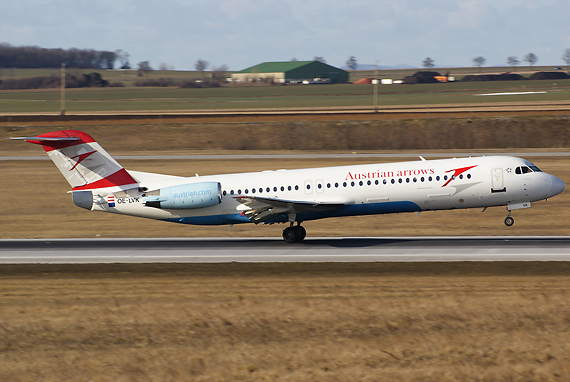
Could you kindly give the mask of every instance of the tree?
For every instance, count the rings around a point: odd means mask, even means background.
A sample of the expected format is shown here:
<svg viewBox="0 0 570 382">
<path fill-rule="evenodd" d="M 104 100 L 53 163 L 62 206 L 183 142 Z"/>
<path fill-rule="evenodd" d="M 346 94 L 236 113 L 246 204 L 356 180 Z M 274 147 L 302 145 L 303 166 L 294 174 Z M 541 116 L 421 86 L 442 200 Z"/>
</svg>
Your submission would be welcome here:
<svg viewBox="0 0 570 382">
<path fill-rule="evenodd" d="M 424 68 L 433 68 L 435 65 L 434 60 L 430 57 L 426 57 L 426 59 L 424 59 L 422 63 Z"/>
<path fill-rule="evenodd" d="M 129 53 L 119 49 L 120 50 L 115 51 L 115 54 L 120 63 L 121 64 L 120 69 L 131 69 L 131 67 L 129 61 Z"/>
<path fill-rule="evenodd" d="M 531 67 L 538 61 L 538 57 L 533 53 L 529 53 L 524 57 L 524 61 L 528 63 Z"/>
<path fill-rule="evenodd" d="M 515 68 L 520 62 L 516 56 L 509 56 L 507 59 L 507 64 L 513 68 L 513 71 L 515 71 Z"/>
<path fill-rule="evenodd" d="M 315 56 L 313 59 L 313 61 L 317 61 L 322 63 L 326 63 L 325 59 L 323 58 L 325 57 L 319 56 Z"/>
<path fill-rule="evenodd" d="M 150 62 L 148 61 L 143 61 L 138 63 L 138 76 L 142 76 L 144 74 L 153 70 L 154 69 L 150 66 Z"/>
<path fill-rule="evenodd" d="M 486 60 L 484 57 L 480 56 L 479 56 L 475 58 L 474 57 L 473 61 L 476 66 L 480 68 L 485 64 Z"/>
<path fill-rule="evenodd" d="M 210 64 L 206 61 L 201 59 L 198 59 L 195 64 L 195 69 L 200 72 L 202 72 L 206 70 L 209 65 Z"/>
<path fill-rule="evenodd" d="M 564 52 L 562 56 L 562 58 L 569 67 L 570 65 L 570 48 L 567 48 Z"/>
<path fill-rule="evenodd" d="M 289 60 L 292 62 L 296 62 L 299 60 L 297 58 L 293 57 L 293 58 Z"/>
<path fill-rule="evenodd" d="M 227 76 L 226 71 L 227 73 L 228 69 L 227 65 L 223 64 L 223 65 L 215 67 L 212 68 L 213 73 L 212 74 L 212 78 L 215 78 L 221 81 Z"/>
<path fill-rule="evenodd" d="M 351 70 L 356 70 L 358 66 L 356 59 L 354 56 L 350 56 L 348 60 L 346 62 L 347 67 Z"/>
</svg>

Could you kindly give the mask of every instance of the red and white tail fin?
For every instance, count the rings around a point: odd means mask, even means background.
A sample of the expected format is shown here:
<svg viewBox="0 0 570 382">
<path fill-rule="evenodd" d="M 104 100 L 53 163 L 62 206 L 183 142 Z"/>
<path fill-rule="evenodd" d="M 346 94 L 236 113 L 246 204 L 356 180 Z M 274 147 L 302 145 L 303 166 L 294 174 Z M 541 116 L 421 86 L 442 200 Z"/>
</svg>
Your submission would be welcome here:
<svg viewBox="0 0 570 382">
<path fill-rule="evenodd" d="M 28 142 L 42 145 L 49 156 L 72 187 L 73 191 L 88 190 L 117 186 L 135 186 L 138 182 L 91 137 L 87 134 L 77 130 L 64 130 L 44 134 L 34 137 L 19 138 Z"/>
</svg>

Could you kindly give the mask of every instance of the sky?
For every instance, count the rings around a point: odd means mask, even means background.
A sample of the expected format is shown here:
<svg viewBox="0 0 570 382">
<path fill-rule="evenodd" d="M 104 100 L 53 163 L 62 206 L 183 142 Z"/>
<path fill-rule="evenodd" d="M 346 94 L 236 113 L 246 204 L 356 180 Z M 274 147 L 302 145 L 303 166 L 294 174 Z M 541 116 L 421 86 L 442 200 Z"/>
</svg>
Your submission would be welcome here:
<svg viewBox="0 0 570 382">
<path fill-rule="evenodd" d="M 515 56 L 523 63 L 524 56 L 531 52 L 538 56 L 537 65 L 563 66 L 564 62 L 561 57 L 565 49 L 570 48 L 570 0 L 354 0 L 97 0 L 20 0 L 3 2 L 0 18 L 0 42 L 16 46 L 39 46 L 45 48 L 71 48 L 115 51 L 120 49 L 129 53 L 131 66 L 147 59 L 156 70 L 163 64 L 178 70 L 193 70 L 197 59 L 209 61 L 210 68 L 225 65 L 231 70 L 239 70 L 267 61 L 311 60 L 316 56 L 323 57 L 329 65 L 343 67 L 350 56 L 354 56 L 359 64 L 378 64 L 382 66 L 407 65 L 420 68 L 425 57 L 432 57 L 436 67 L 458 67 L 473 66 L 473 58 L 480 56 L 486 58 L 485 66 L 506 65 L 507 57 Z"/>
</svg>

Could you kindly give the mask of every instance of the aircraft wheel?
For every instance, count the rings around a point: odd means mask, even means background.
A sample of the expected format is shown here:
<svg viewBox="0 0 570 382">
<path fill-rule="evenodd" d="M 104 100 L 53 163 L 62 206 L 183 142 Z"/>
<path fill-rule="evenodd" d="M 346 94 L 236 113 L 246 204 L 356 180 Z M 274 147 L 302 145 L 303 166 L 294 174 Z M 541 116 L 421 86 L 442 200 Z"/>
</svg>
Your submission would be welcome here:
<svg viewBox="0 0 570 382">
<path fill-rule="evenodd" d="M 306 236 L 306 231 L 304 227 L 299 225 L 295 227 L 299 232 L 300 235 L 299 242 L 304 240 Z"/>
<path fill-rule="evenodd" d="M 510 217 L 512 216 L 507 216 L 509 217 L 505 218 L 505 222 L 504 220 L 505 225 L 509 227 L 513 225 L 514 223 L 514 218 Z"/>
<path fill-rule="evenodd" d="M 293 243 L 302 241 L 305 237 L 306 236 L 306 232 L 303 227 L 297 226 L 293 226 L 295 227 L 289 227 L 283 230 L 283 237 L 285 241 L 289 243 Z"/>
</svg>

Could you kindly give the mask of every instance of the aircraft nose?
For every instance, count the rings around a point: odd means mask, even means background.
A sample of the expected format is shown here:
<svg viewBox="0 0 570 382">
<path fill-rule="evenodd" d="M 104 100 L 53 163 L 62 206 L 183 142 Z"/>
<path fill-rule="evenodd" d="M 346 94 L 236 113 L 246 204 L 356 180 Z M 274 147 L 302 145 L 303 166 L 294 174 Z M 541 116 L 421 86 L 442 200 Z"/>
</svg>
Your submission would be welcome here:
<svg viewBox="0 0 570 382">
<path fill-rule="evenodd" d="M 550 197 L 560 194 L 565 188 L 565 183 L 560 179 L 556 177 L 552 176 L 551 183 L 550 191 L 549 193 Z"/>
</svg>

